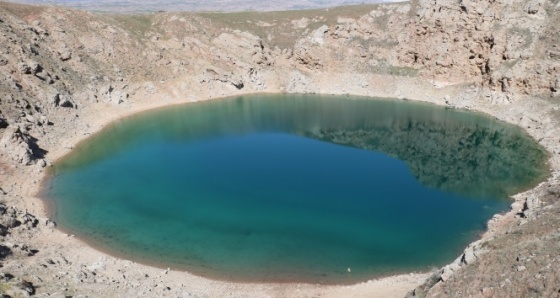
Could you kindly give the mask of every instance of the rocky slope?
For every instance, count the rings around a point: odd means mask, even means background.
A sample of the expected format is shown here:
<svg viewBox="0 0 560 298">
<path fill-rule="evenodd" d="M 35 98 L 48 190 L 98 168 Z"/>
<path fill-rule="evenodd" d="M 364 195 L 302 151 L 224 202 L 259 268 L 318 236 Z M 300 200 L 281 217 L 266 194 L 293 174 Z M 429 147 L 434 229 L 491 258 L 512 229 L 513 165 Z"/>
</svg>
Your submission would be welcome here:
<svg viewBox="0 0 560 298">
<path fill-rule="evenodd" d="M 168 286 L 169 280 L 186 279 L 181 275 L 153 273 L 159 271 L 104 255 L 98 259 L 93 258 L 93 250 L 56 229 L 36 196 L 46 167 L 84 138 L 118 117 L 151 107 L 252 92 L 311 92 L 394 97 L 428 101 L 453 107 L 479 110 L 523 127 L 551 153 L 552 177 L 535 189 L 517 196 L 511 213 L 493 219 L 483 240 L 470 246 L 453 264 L 435 272 L 429 280 L 409 294 L 435 296 L 551 296 L 559 294 L 560 258 L 558 214 L 560 210 L 559 180 L 560 58 L 560 0 L 496 0 L 484 2 L 467 0 L 416 0 L 399 4 L 367 5 L 319 11 L 222 14 L 163 13 L 140 15 L 104 15 L 55 7 L 42 7 L 0 3 L 0 198 L 0 257 L 2 261 L 0 291 L 11 294 L 123 296 L 137 295 L 200 296 L 233 293 L 238 296 L 256 294 L 244 286 L 223 284 L 203 287 L 185 284 Z M 291 285 L 263 285 L 261 289 L 269 296 L 304 295 Z M 307 288 L 311 296 L 322 292 L 321 288 Z"/>
</svg>

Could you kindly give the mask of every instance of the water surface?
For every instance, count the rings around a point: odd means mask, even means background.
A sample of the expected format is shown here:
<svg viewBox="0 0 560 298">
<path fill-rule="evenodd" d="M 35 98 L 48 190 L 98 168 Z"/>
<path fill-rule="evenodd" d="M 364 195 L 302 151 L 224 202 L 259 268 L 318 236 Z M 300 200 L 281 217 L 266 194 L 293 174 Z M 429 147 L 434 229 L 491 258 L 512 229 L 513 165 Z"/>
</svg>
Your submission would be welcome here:
<svg viewBox="0 0 560 298">
<path fill-rule="evenodd" d="M 426 269 L 449 262 L 485 228 L 485 222 L 494 214 L 508 209 L 508 196 L 537 182 L 545 176 L 545 152 L 519 129 L 484 116 L 415 103 L 346 97 L 299 95 L 255 95 L 165 108 L 141 114 L 118 122 L 83 143 L 55 166 L 47 193 L 54 203 L 54 213 L 59 224 L 95 244 L 139 261 L 181 269 L 212 278 L 242 281 L 345 283 L 361 281 L 382 275 Z"/>
</svg>

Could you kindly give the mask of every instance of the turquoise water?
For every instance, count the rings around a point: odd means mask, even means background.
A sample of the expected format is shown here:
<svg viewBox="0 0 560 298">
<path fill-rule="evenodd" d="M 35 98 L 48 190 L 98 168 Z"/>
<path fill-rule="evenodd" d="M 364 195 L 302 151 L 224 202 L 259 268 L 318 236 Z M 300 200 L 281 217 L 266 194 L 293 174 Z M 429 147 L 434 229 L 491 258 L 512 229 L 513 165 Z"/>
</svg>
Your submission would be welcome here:
<svg viewBox="0 0 560 298">
<path fill-rule="evenodd" d="M 507 196 L 537 182 L 546 175 L 544 151 L 517 128 L 480 115 L 421 104 L 347 97 L 299 95 L 255 95 L 172 107 L 143 113 L 118 122 L 83 143 L 55 166 L 46 193 L 53 203 L 54 216 L 62 227 L 107 250 L 142 262 L 185 270 L 211 278 L 244 281 L 351 283 L 382 275 L 426 269 L 452 261 L 485 227 L 485 222 L 494 214 L 508 209 Z"/>
</svg>

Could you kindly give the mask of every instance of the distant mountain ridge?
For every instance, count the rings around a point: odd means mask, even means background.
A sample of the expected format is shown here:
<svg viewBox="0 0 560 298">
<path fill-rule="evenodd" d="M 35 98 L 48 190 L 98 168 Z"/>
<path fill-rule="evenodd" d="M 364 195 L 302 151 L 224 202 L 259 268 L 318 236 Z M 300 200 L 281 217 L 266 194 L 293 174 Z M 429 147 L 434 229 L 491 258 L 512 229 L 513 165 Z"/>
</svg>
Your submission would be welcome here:
<svg viewBox="0 0 560 298">
<path fill-rule="evenodd" d="M 237 0 L 209 0 L 205 1 L 191 0 L 182 1 L 174 0 L 151 0 L 147 1 L 137 0 L 125 0 L 121 1 L 103 0 L 17 0 L 12 2 L 29 4 L 50 5 L 60 5 L 68 7 L 93 11 L 120 13 L 145 12 L 170 11 L 174 12 L 181 11 L 221 11 L 225 12 L 246 11 L 270 11 L 291 10 L 314 9 L 361 4 L 370 4 L 394 2 L 405 2 L 405 0 L 291 0 L 281 1 Z"/>
</svg>

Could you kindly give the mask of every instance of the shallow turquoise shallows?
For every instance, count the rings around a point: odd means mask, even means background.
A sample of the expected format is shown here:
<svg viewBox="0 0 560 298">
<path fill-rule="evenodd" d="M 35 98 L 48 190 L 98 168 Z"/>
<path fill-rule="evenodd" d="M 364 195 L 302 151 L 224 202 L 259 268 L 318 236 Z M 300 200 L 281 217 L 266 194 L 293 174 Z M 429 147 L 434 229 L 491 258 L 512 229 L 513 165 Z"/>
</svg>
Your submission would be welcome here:
<svg viewBox="0 0 560 298">
<path fill-rule="evenodd" d="M 119 121 L 83 143 L 55 166 L 46 190 L 55 218 L 63 228 L 110 252 L 141 262 L 184 270 L 212 278 L 238 281 L 275 282 L 353 283 L 382 275 L 428 269 L 452 261 L 468 243 L 476 238 L 492 215 L 508 209 L 508 196 L 538 182 L 546 176 L 546 153 L 518 128 L 498 122 L 485 116 L 416 103 L 362 98 L 307 95 L 253 95 L 191 104 L 155 110 Z"/>
</svg>

